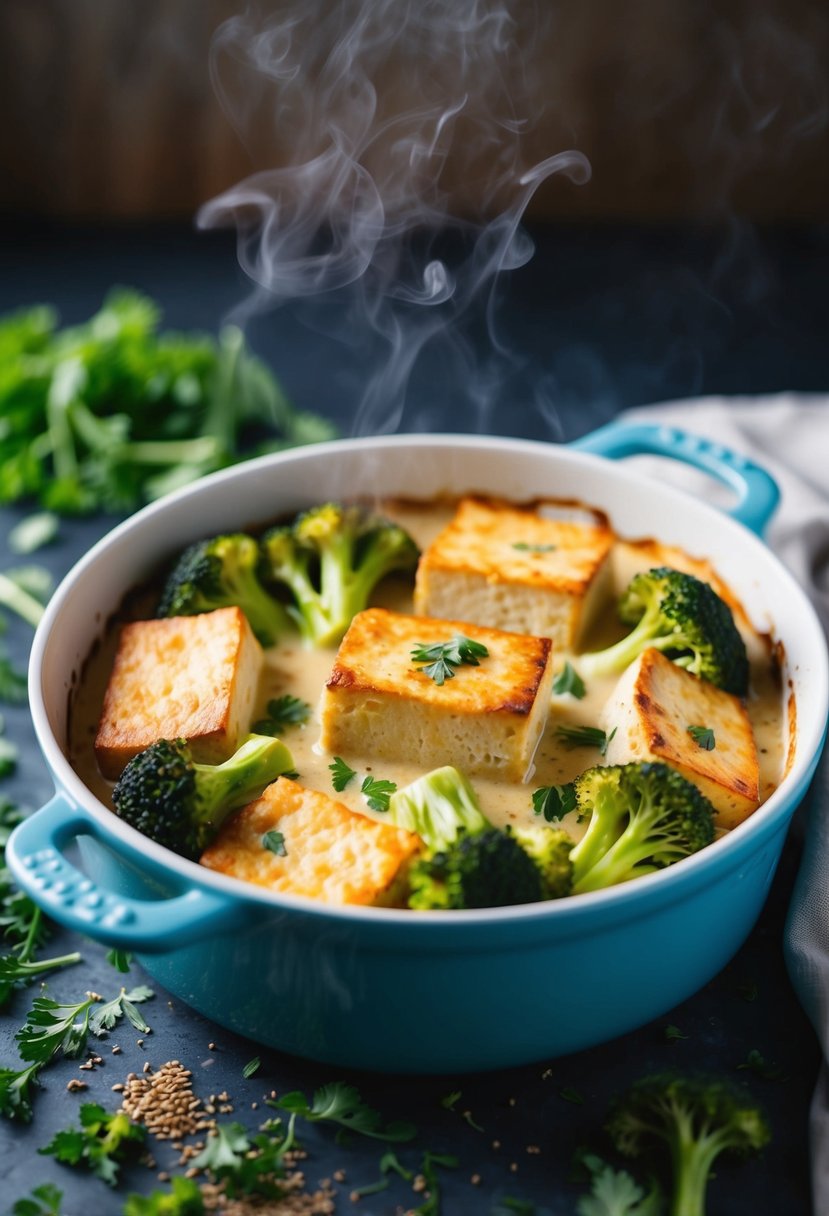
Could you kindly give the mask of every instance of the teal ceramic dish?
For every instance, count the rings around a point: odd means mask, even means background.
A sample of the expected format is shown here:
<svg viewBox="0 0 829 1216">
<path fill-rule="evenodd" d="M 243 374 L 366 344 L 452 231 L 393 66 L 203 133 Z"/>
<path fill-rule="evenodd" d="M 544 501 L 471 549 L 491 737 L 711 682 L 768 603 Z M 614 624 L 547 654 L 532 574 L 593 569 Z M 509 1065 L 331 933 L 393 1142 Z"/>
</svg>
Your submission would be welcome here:
<svg viewBox="0 0 829 1216">
<path fill-rule="evenodd" d="M 715 445 L 666 428 L 612 426 L 569 448 L 498 438 L 411 435 L 347 441 L 274 455 L 213 476 L 141 511 L 97 544 L 60 585 L 34 641 L 29 696 L 39 742 L 56 782 L 56 796 L 15 831 L 7 848 L 8 861 L 18 881 L 56 920 L 109 945 L 129 948 L 164 988 L 214 1021 L 265 1045 L 338 1066 L 394 1072 L 460 1072 L 517 1065 L 574 1051 L 614 1037 L 659 1016 L 694 992 L 722 968 L 749 934 L 767 895 L 790 820 L 814 771 L 826 727 L 829 682 L 824 634 L 806 596 L 758 537 L 778 501 L 776 487 L 766 472 Z M 756 626 L 781 638 L 791 741 L 789 771 L 772 797 L 741 826 L 697 855 L 631 884 L 550 903 L 480 911 L 419 914 L 383 908 L 338 909 L 275 894 L 199 867 L 159 847 L 121 822 L 85 788 L 64 755 L 68 709 L 82 663 L 124 593 L 190 540 L 369 488 L 378 494 L 430 495 L 475 490 L 517 499 L 545 495 L 585 501 L 606 510 L 620 535 L 653 536 L 710 558 L 744 603 Z M 733 488 L 738 502 L 727 514 L 616 459 L 644 451 L 669 456 L 701 468 Z"/>
</svg>

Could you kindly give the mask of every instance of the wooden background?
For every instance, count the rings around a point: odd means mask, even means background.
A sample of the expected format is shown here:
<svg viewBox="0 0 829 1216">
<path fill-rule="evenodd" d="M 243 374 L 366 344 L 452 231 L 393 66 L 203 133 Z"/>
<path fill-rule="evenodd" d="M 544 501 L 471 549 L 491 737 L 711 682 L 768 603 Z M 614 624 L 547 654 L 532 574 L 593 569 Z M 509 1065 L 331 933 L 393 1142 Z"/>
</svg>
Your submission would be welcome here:
<svg viewBox="0 0 829 1216">
<path fill-rule="evenodd" d="M 539 188 L 529 212 L 537 218 L 670 220 L 735 213 L 764 221 L 814 221 L 829 218 L 829 6 L 824 2 L 767 0 L 746 3 L 706 0 L 594 0 L 557 4 L 537 0 L 547 27 L 540 33 L 531 4 L 513 0 L 522 67 L 532 86 L 533 121 L 523 141 L 522 157 L 529 163 L 571 146 L 588 155 L 594 171 L 590 183 L 579 188 L 557 180 Z M 10 211 L 92 219 L 133 219 L 192 216 L 200 204 L 255 170 L 285 163 L 292 156 L 263 106 L 252 105 L 244 144 L 217 99 L 208 68 L 211 39 L 221 22 L 244 6 L 224 0 L 0 0 L 0 206 Z M 377 81 L 380 96 L 413 106 L 399 49 L 392 44 Z M 443 179 L 454 212 L 478 205 L 474 175 L 453 172 L 451 157 Z M 285 6 L 260 4 L 261 20 Z"/>
</svg>

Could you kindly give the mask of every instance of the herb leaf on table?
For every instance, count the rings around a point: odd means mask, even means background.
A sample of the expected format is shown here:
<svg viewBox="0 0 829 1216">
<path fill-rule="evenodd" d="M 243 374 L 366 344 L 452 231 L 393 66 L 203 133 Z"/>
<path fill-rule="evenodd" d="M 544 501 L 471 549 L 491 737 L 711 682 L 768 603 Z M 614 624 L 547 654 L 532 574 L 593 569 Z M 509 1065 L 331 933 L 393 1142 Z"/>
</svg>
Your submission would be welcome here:
<svg viewBox="0 0 829 1216">
<path fill-rule="evenodd" d="M 292 1091 L 277 1101 L 269 1100 L 267 1104 L 300 1116 L 310 1122 L 331 1122 L 349 1130 L 368 1137 L 389 1141 L 405 1142 L 414 1138 L 418 1132 L 415 1126 L 407 1121 L 394 1121 L 384 1126 L 382 1114 L 364 1102 L 357 1088 L 344 1082 L 333 1082 L 317 1089 L 310 1104 L 302 1091 Z"/>
<path fill-rule="evenodd" d="M 97 1103 L 84 1103 L 80 1109 L 80 1129 L 72 1128 L 59 1131 L 48 1145 L 38 1150 L 41 1154 L 54 1156 L 56 1160 L 71 1166 L 83 1166 L 113 1187 L 117 1185 L 120 1165 L 135 1155 L 146 1140 L 147 1132 L 141 1124 L 133 1123 L 125 1112 L 109 1113 Z"/>
</svg>

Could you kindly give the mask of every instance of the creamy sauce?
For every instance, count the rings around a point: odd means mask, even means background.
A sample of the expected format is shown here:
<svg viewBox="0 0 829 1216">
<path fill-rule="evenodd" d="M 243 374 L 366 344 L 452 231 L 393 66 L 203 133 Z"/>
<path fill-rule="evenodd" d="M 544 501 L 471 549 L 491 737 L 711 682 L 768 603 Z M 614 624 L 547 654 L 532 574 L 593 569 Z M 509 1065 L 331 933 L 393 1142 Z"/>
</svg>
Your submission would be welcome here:
<svg viewBox="0 0 829 1216">
<path fill-rule="evenodd" d="M 343 760 L 360 775 L 342 793 L 334 794 L 329 766 L 333 758 L 319 749 L 319 698 L 334 661 L 335 649 L 306 649 L 299 641 L 287 640 L 267 652 L 257 716 L 263 716 L 269 699 L 289 692 L 313 707 L 308 723 L 286 729 L 283 739 L 291 751 L 300 783 L 333 796 L 355 811 L 382 821 L 383 814 L 370 811 L 359 789 L 365 774 L 395 782 L 400 788 L 422 775 L 423 769 L 408 764 L 375 764 L 367 757 L 343 754 Z M 783 695 L 767 638 L 756 634 L 729 592 L 707 563 L 652 542 L 632 543 L 617 540 L 612 555 L 612 594 L 618 596 L 636 572 L 660 564 L 672 565 L 709 580 L 737 610 L 734 616 L 746 642 L 751 669 L 750 690 L 747 706 L 759 755 L 761 801 L 767 798 L 780 781 L 784 762 Z M 532 792 L 541 786 L 563 784 L 602 759 L 598 750 L 587 746 L 568 750 L 555 734 L 561 724 L 598 726 L 605 703 L 615 688 L 617 677 L 590 680 L 583 700 L 569 695 L 553 696 L 550 716 L 536 753 L 534 770 L 525 784 L 475 778 L 473 782 L 484 814 L 496 825 L 538 821 L 532 809 Z M 102 700 L 114 656 L 118 630 L 112 627 L 88 662 L 70 716 L 69 760 L 84 782 L 105 804 L 111 805 L 111 785 L 98 773 L 93 747 Z M 434 504 L 385 504 L 385 512 L 399 521 L 424 549 L 453 514 L 453 503 L 442 502 Z M 412 612 L 412 582 L 390 577 L 378 589 L 372 603 L 403 612 Z M 584 644 L 586 651 L 606 646 L 627 632 L 616 620 L 611 599 Z M 131 620 L 152 615 L 151 602 L 138 600 L 130 607 Z M 568 658 L 578 671 L 578 656 L 558 649 L 553 662 L 557 673 Z M 576 839 L 583 830 L 572 813 L 561 822 Z"/>
</svg>

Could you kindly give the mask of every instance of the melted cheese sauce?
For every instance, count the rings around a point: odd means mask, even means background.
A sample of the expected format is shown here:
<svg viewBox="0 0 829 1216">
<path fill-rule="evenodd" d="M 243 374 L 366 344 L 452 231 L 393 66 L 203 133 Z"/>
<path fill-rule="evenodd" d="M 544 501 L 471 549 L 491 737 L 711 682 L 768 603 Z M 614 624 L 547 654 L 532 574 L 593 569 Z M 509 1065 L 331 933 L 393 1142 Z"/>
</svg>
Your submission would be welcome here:
<svg viewBox="0 0 829 1216">
<path fill-rule="evenodd" d="M 583 645 L 587 651 L 608 645 L 627 631 L 615 618 L 614 601 L 637 571 L 668 564 L 710 581 L 735 611 L 735 619 L 746 642 L 751 671 L 748 710 L 759 755 L 761 801 L 768 797 L 782 778 L 784 759 L 784 719 L 783 696 L 768 639 L 753 632 L 742 609 L 708 563 L 648 540 L 642 543 L 617 541 L 611 557 L 613 597 Z M 319 698 L 333 664 L 335 649 L 306 649 L 299 641 L 287 640 L 267 651 L 257 716 L 265 716 L 268 700 L 290 692 L 313 707 L 308 723 L 286 729 L 283 739 L 291 751 L 300 783 L 332 796 L 355 811 L 382 820 L 384 815 L 369 810 L 359 788 L 364 775 L 390 780 L 402 787 L 422 775 L 423 769 L 402 763 L 376 765 L 364 756 L 341 756 L 359 775 L 340 793 L 333 792 L 329 767 L 333 757 L 319 749 Z M 539 787 L 570 781 L 586 768 L 601 762 L 599 750 L 589 747 L 566 749 L 555 732 L 561 724 L 596 726 L 618 678 L 591 679 L 583 699 L 554 694 L 547 724 L 536 753 L 534 770 L 525 784 L 475 778 L 473 782 L 484 814 L 496 825 L 538 821 L 532 809 L 532 792 Z M 89 659 L 70 714 L 69 759 L 83 781 L 101 801 L 111 806 L 111 785 L 98 773 L 93 747 L 103 696 L 114 656 L 118 630 L 112 627 Z M 384 504 L 385 513 L 397 519 L 424 549 L 454 513 L 449 501 L 432 504 Z M 412 582 L 391 577 L 378 588 L 373 603 L 402 612 L 412 612 Z M 578 656 L 558 649 L 553 659 L 557 673 L 568 658 L 578 671 Z M 572 812 L 561 823 L 577 839 L 584 830 Z M 152 615 L 152 602 L 136 602 L 130 614 L 133 619 Z"/>
</svg>

